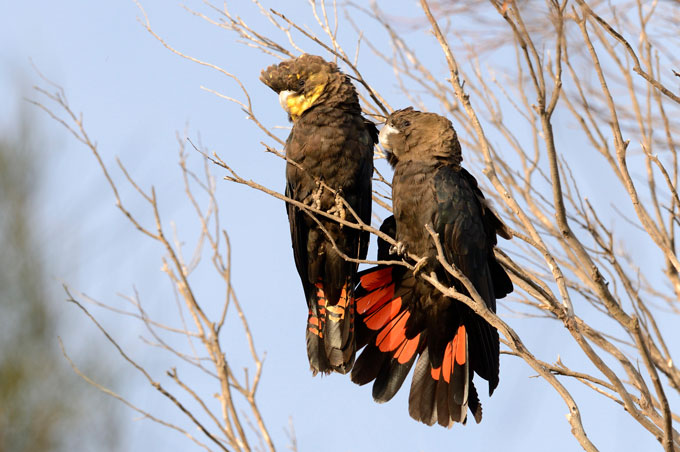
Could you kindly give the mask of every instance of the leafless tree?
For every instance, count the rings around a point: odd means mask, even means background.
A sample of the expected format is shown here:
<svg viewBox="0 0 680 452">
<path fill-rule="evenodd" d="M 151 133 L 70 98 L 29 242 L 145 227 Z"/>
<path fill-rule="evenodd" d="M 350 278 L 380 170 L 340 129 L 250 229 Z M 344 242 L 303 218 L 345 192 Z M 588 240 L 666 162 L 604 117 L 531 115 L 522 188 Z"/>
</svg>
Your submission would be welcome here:
<svg viewBox="0 0 680 452">
<path fill-rule="evenodd" d="M 568 388 L 570 380 L 582 383 L 593 397 L 602 397 L 623 409 L 667 451 L 680 450 L 679 417 L 668 402 L 680 393 L 680 373 L 673 363 L 667 316 L 676 319 L 680 311 L 680 264 L 674 244 L 680 206 L 678 191 L 679 82 L 680 6 L 677 2 L 550 0 L 544 2 L 495 0 L 459 6 L 450 2 L 420 0 L 422 16 L 408 19 L 390 16 L 379 5 L 309 0 L 310 23 L 300 23 L 256 0 L 250 0 L 267 20 L 267 26 L 252 27 L 226 5 L 205 4 L 201 9 L 186 9 L 249 47 L 280 60 L 306 52 L 321 54 L 336 61 L 357 83 L 365 113 L 379 121 L 394 108 L 385 92 L 386 80 L 366 80 L 358 60 L 363 51 L 384 65 L 384 74 L 416 108 L 443 113 L 452 119 L 468 155 L 486 177 L 486 193 L 495 199 L 515 239 L 497 250 L 497 255 L 511 275 L 517 291 L 504 306 L 531 319 L 551 319 L 582 352 L 583 362 L 565 363 L 558 356 L 536 357 L 509 322 L 489 311 L 467 279 L 440 254 L 440 262 L 467 287 L 470 298 L 441 283 L 434 275 L 420 275 L 449 296 L 465 303 L 500 331 L 506 353 L 522 360 L 551 385 L 565 403 L 571 432 L 585 451 L 597 450 L 582 421 L 579 403 Z M 162 347 L 168 347 L 156 331 L 180 334 L 203 346 L 208 359 L 173 348 L 178 360 L 190 363 L 218 379 L 222 416 L 210 414 L 211 425 L 204 424 L 138 365 L 130 360 L 158 391 L 170 398 L 202 431 L 204 438 L 192 440 L 205 447 L 251 450 L 242 415 L 236 413 L 235 396 L 243 396 L 257 425 L 255 436 L 274 449 L 254 399 L 261 366 L 244 318 L 243 324 L 250 342 L 255 372 L 240 379 L 232 372 L 218 337 L 229 307 L 243 318 L 230 283 L 227 236 L 220 232 L 210 172 L 201 180 L 185 167 L 184 144 L 181 140 L 181 166 L 187 192 L 203 225 L 202 237 L 212 249 L 215 268 L 226 284 L 224 311 L 217 319 L 209 319 L 194 296 L 188 277 L 197 262 L 185 263 L 179 243 L 168 239 L 157 208 L 155 191 L 145 192 L 129 178 L 155 214 L 155 226 L 145 227 L 126 209 L 104 164 L 101 168 L 115 193 L 118 207 L 140 231 L 166 248 L 165 269 L 185 307 L 177 312 L 190 314 L 191 321 L 179 331 L 149 320 L 137 298 L 129 300 Z M 139 3 L 141 24 L 170 51 L 188 60 L 213 69 L 236 82 L 236 93 L 211 92 L 239 106 L 262 131 L 263 149 L 283 159 L 281 133 L 259 120 L 248 90 L 256 80 L 245 82 L 217 64 L 186 55 L 156 33 Z M 228 181 L 251 187 L 320 215 L 333 216 L 294 201 L 256 181 L 240 175 L 221 156 L 198 149 L 205 159 L 220 168 Z M 39 103 L 99 157 L 98 150 L 60 92 L 39 91 L 61 107 L 65 117 Z M 378 163 L 374 199 L 387 212 L 390 208 L 388 176 Z M 424 29 L 433 36 L 426 48 L 407 39 L 405 32 Z M 190 385 L 173 372 L 171 376 L 208 414 L 212 412 Z M 642 265 L 635 259 L 635 249 L 650 249 L 659 261 Z M 382 29 L 384 38 L 365 37 L 358 18 Z M 370 225 L 336 219 L 349 227 L 361 228 L 392 241 Z M 209 208 L 201 209 L 194 197 L 194 186 L 207 196 Z M 401 264 L 411 268 L 420 257 L 411 255 Z"/>
<path fill-rule="evenodd" d="M 87 133 L 82 116 L 73 111 L 63 90 L 45 79 L 54 91 L 35 88 L 42 97 L 32 102 L 65 127 L 79 141 L 89 149 L 99 164 L 103 175 L 114 194 L 116 206 L 140 233 L 164 248 L 166 255 L 162 261 L 162 269 L 173 288 L 176 303 L 175 308 L 179 326 L 164 324 L 150 317 L 137 293 L 123 297 L 128 305 L 127 309 L 102 302 L 65 286 L 68 301 L 77 305 L 101 331 L 123 358 L 144 377 L 150 386 L 172 402 L 201 433 L 197 436 L 190 428 L 167 420 L 161 415 L 149 412 L 95 381 L 81 371 L 71 359 L 62 344 L 64 355 L 78 375 L 104 392 L 119 400 L 146 418 L 182 433 L 200 447 L 207 450 L 251 450 L 256 447 L 266 450 L 275 450 L 255 399 L 262 370 L 262 358 L 256 351 L 252 335 L 231 281 L 231 268 L 229 235 L 221 228 L 219 206 L 215 197 L 215 181 L 205 160 L 204 174 L 196 174 L 187 164 L 186 140 L 178 136 L 180 173 L 186 196 L 193 207 L 201 226 L 196 246 L 190 256 L 185 253 L 176 230 L 169 231 L 159 212 L 157 196 L 154 187 L 147 192 L 131 177 L 122 162 L 116 161 L 126 180 L 146 203 L 153 219 L 152 225 L 145 225 L 127 207 L 119 192 L 119 187 L 102 158 L 97 144 Z M 165 387 L 143 366 L 135 361 L 130 355 L 90 312 L 88 305 L 98 306 L 130 319 L 142 322 L 151 337 L 147 344 L 172 354 L 177 364 L 166 373 L 177 386 L 179 394 Z M 200 264 L 205 247 L 217 277 L 224 281 L 223 306 L 216 314 L 206 308 L 197 297 L 190 281 L 192 273 Z M 252 357 L 252 366 L 242 373 L 231 368 L 224 343 L 220 340 L 229 314 L 234 315 L 241 321 L 243 334 Z M 185 381 L 179 371 L 180 367 L 193 371 L 198 370 L 215 383 L 207 386 L 194 381 Z M 218 404 L 213 407 L 212 395 L 215 391 Z"/>
</svg>

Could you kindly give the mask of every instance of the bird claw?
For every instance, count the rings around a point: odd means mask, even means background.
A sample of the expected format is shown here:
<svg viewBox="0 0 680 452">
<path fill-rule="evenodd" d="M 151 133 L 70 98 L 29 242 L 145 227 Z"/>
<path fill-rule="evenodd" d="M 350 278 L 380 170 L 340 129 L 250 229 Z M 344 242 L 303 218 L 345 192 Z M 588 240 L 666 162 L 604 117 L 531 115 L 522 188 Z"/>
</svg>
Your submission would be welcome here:
<svg viewBox="0 0 680 452">
<path fill-rule="evenodd" d="M 346 210 L 343 201 L 342 194 L 341 190 L 337 190 L 335 197 L 335 203 L 333 207 L 326 212 L 332 215 L 337 215 L 339 219 L 344 220 L 346 219 Z M 340 223 L 340 228 L 344 227 Z"/>
<path fill-rule="evenodd" d="M 312 195 L 312 206 L 316 209 L 320 210 L 321 208 L 321 197 L 324 188 L 320 181 L 318 180 L 314 183 L 316 183 L 317 188 Z"/>
<path fill-rule="evenodd" d="M 403 256 L 406 252 L 406 246 L 403 242 L 399 241 L 395 243 L 397 244 L 390 247 L 389 252 L 391 254 L 395 254 L 399 256 Z"/>
</svg>

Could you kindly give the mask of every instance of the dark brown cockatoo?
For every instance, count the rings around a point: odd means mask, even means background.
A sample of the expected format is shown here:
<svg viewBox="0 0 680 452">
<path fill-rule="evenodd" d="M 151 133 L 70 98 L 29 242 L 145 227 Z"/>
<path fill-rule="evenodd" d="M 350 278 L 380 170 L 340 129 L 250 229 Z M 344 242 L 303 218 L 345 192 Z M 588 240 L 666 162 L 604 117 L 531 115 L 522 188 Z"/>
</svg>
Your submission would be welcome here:
<svg viewBox="0 0 680 452">
<path fill-rule="evenodd" d="M 399 389 L 417 358 L 409 399 L 409 413 L 415 419 L 429 425 L 436 423 L 449 427 L 455 422 L 466 422 L 468 406 L 476 421 L 481 421 L 481 406 L 473 381 L 473 372 L 488 381 L 490 395 L 499 383 L 499 337 L 497 331 L 462 302 L 445 296 L 428 282 L 401 265 L 375 267 L 362 272 L 356 293 L 357 311 L 357 348 L 365 347 L 354 365 L 352 380 L 362 385 L 373 381 L 373 398 L 380 403 L 390 400 Z M 424 259 L 417 267 L 424 275 L 434 272 L 440 281 L 467 295 L 464 285 L 449 274 L 437 260 L 436 245 L 424 225 L 429 224 L 438 235 L 447 261 L 455 265 L 472 283 L 489 308 L 495 312 L 497 298 L 502 298 L 513 290 L 512 282 L 494 256 L 497 234 L 510 239 L 510 234 L 484 197 L 474 177 L 461 167 L 462 155 L 456 133 L 448 119 L 433 113 L 424 113 L 408 108 L 390 114 L 380 134 L 380 142 L 389 153 L 388 160 L 394 168 L 392 191 L 394 216 L 387 219 L 381 229 L 396 239 L 399 246 L 391 248 L 383 241 L 379 241 L 379 260 L 400 258 L 393 253 L 400 247 Z"/>
<path fill-rule="evenodd" d="M 362 116 L 357 93 L 348 76 L 342 73 L 336 65 L 318 56 L 304 54 L 300 57 L 271 66 L 262 72 L 260 80 L 280 95 L 278 100 L 294 124 L 284 147 L 288 163 L 286 167 L 286 196 L 350 222 L 357 222 L 351 210 L 365 223 L 370 224 L 372 196 L 373 149 L 378 137 L 376 126 Z M 311 214 L 289 203 L 287 208 L 295 262 L 304 290 L 309 310 L 306 335 L 308 357 L 313 373 L 335 371 L 346 374 L 353 365 L 355 353 L 354 319 L 355 313 L 354 291 L 357 281 L 357 263 L 346 260 L 337 250 L 351 258 L 365 259 L 370 235 L 319 215 Z"/>
</svg>

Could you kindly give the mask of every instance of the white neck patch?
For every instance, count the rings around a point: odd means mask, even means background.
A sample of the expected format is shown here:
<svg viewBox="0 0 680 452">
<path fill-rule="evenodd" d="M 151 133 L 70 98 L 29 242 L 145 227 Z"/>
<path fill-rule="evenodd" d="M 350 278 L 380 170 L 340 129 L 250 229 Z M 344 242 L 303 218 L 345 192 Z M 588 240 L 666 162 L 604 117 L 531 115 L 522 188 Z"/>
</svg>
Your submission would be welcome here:
<svg viewBox="0 0 680 452">
<path fill-rule="evenodd" d="M 288 107 L 287 100 L 290 96 L 295 94 L 295 91 L 285 90 L 279 93 L 279 102 L 281 106 L 286 112 L 290 114 L 289 108 Z"/>
<path fill-rule="evenodd" d="M 402 133 L 397 129 L 388 124 L 385 124 L 381 130 L 379 134 L 379 142 L 386 150 L 390 150 L 392 148 L 389 144 L 389 140 L 391 135 Z"/>
</svg>

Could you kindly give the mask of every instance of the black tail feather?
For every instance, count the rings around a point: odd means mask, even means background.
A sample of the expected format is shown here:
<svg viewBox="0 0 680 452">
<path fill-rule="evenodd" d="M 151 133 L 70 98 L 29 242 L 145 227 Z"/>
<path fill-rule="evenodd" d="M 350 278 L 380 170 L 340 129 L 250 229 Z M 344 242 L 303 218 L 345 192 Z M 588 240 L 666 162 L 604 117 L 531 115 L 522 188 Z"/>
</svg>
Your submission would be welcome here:
<svg viewBox="0 0 680 452">
<path fill-rule="evenodd" d="M 342 290 L 336 304 L 330 305 L 325 295 L 323 283 L 317 283 L 315 289 L 311 293 L 309 301 L 310 308 L 307 329 L 307 350 L 311 369 L 315 376 L 317 372 L 327 373 L 334 371 L 344 374 L 350 371 L 354 362 L 355 354 L 354 326 L 355 306 L 350 284 L 346 284 Z"/>
<path fill-rule="evenodd" d="M 306 336 L 306 340 L 308 359 L 310 364 L 310 368 L 315 376 L 318 372 L 329 373 L 332 369 L 326 356 L 323 331 L 325 320 L 325 307 L 318 305 L 315 300 L 314 304 L 310 304 L 307 325 Z"/>
<path fill-rule="evenodd" d="M 388 355 L 383 353 L 373 344 L 368 344 L 357 359 L 352 370 L 351 376 L 351 380 L 358 385 L 364 385 L 376 379 L 385 361 L 389 359 Z"/>
<path fill-rule="evenodd" d="M 465 326 L 460 326 L 455 337 L 447 345 L 440 366 L 434 368 L 429 353 L 429 348 L 424 348 L 415 369 L 409 397 L 409 413 L 414 419 L 432 426 L 436 421 L 439 425 L 450 427 L 456 422 L 464 423 L 467 417 L 468 405 L 473 404 L 472 411 L 477 421 L 481 420 L 481 410 L 476 392 L 472 384 L 468 356 L 468 344 Z"/>
<path fill-rule="evenodd" d="M 469 407 L 477 424 L 481 423 L 482 417 L 482 406 L 479 400 L 477 392 L 475 387 L 471 380 L 470 382 L 469 388 L 468 403 Z"/>
<path fill-rule="evenodd" d="M 430 363 L 427 348 L 425 348 L 417 361 L 412 381 L 409 397 L 409 414 L 413 419 L 431 426 L 436 422 L 435 409 L 436 381 L 430 377 Z"/>
<path fill-rule="evenodd" d="M 411 368 L 416 357 L 415 352 L 410 359 L 403 364 L 397 359 L 391 358 L 387 354 L 388 358 L 384 361 L 379 373 L 375 379 L 372 393 L 374 400 L 381 403 L 389 401 L 398 391 L 401 387 Z"/>
</svg>

